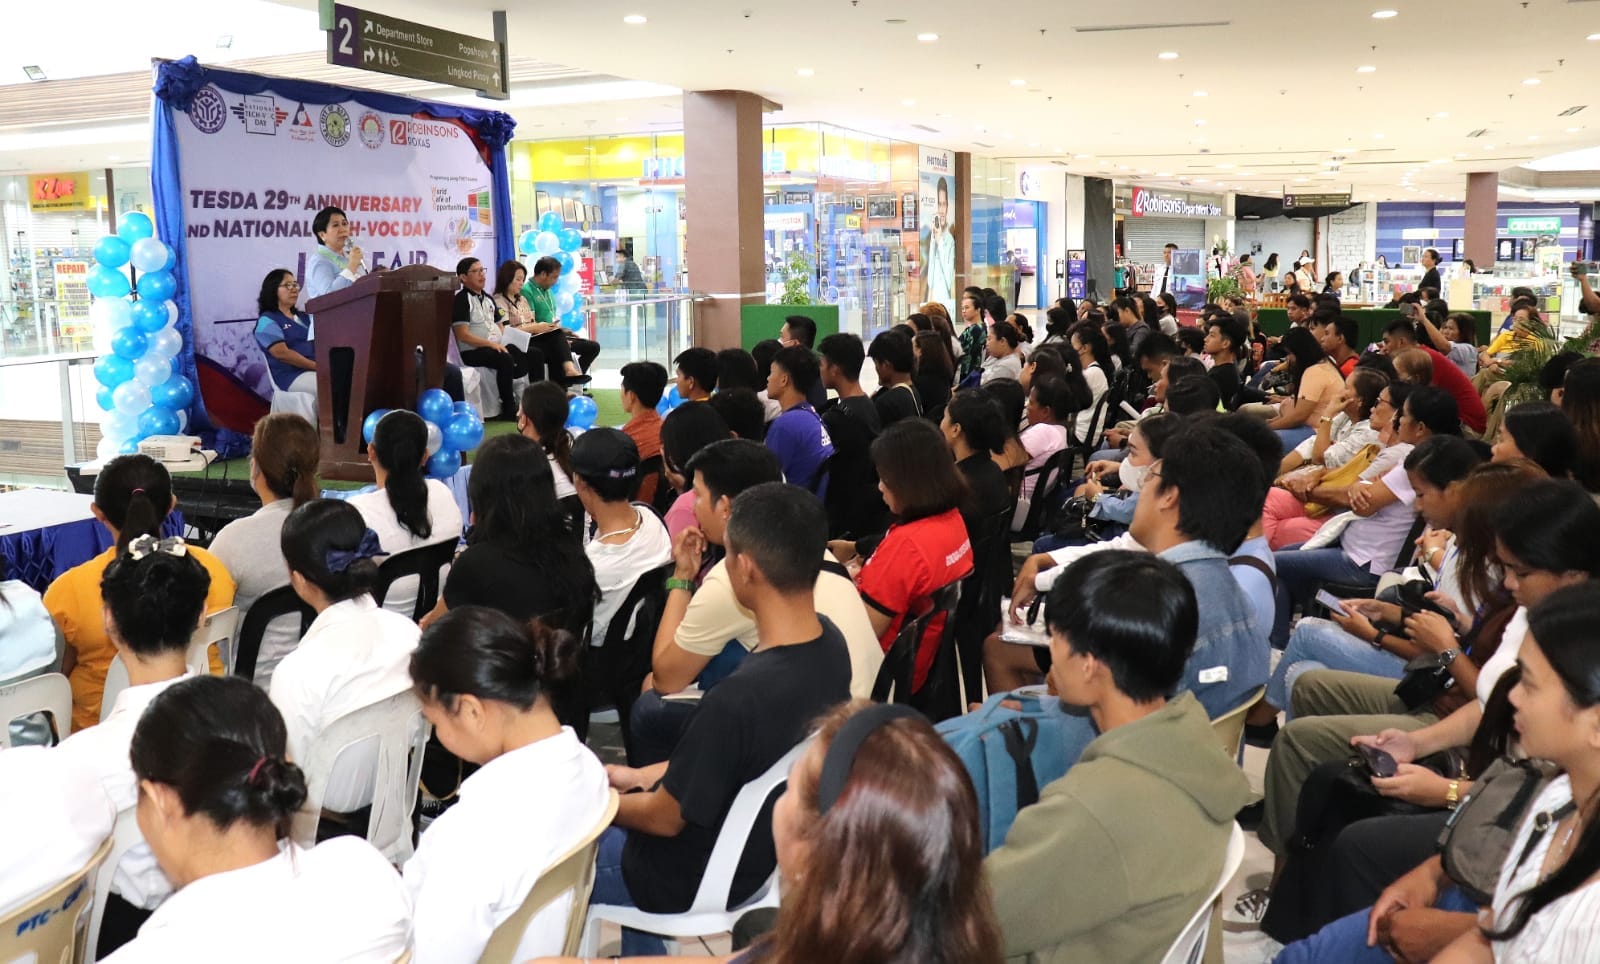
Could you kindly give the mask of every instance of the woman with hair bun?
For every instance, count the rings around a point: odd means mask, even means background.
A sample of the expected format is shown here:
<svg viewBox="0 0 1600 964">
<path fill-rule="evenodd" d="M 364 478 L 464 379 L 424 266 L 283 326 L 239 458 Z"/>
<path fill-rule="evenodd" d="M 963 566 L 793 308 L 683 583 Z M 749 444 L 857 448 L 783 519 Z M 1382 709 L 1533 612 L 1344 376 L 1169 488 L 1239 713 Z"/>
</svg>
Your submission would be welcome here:
<svg viewBox="0 0 1600 964">
<path fill-rule="evenodd" d="M 191 961 L 395 961 L 408 951 L 410 930 L 409 907 L 400 880 L 382 856 L 364 840 L 344 836 L 306 850 L 287 839 L 291 818 L 307 801 L 305 774 L 288 759 L 284 722 L 261 690 L 237 677 L 201 677 L 186 680 L 162 692 L 145 711 L 133 736 L 130 757 L 138 787 L 137 822 L 162 870 L 177 890 L 140 929 L 138 937 L 106 960 L 121 964 Z"/>
<path fill-rule="evenodd" d="M 263 505 L 254 514 L 226 524 L 211 542 L 210 550 L 227 568 L 237 584 L 235 603 L 240 612 L 237 624 L 241 628 L 251 606 L 265 593 L 288 584 L 288 573 L 280 547 L 280 535 L 285 520 L 293 509 L 319 496 L 316 473 L 320 457 L 320 442 L 315 425 L 293 413 L 275 413 L 258 420 L 253 431 L 250 461 L 250 484 Z M 299 641 L 299 624 L 297 616 L 280 617 L 267 626 L 260 645 L 253 679 L 266 690 L 276 665 Z"/>
<path fill-rule="evenodd" d="M 104 626 L 100 583 L 107 568 L 139 536 L 161 537 L 164 522 L 177 504 L 166 467 L 145 455 L 122 455 L 107 462 L 96 476 L 92 514 L 109 530 L 113 545 L 94 558 L 61 574 L 47 589 L 42 599 L 67 643 L 61 671 L 69 677 L 73 693 L 72 732 L 78 732 L 99 723 L 106 674 L 116 650 Z M 204 611 L 211 614 L 233 605 L 236 585 L 226 566 L 210 552 L 191 546 L 186 550 L 206 568 L 212 580 Z M 221 673 L 221 665 L 213 658 L 211 671 Z"/>
<path fill-rule="evenodd" d="M 142 712 L 158 695 L 187 675 L 186 654 L 188 643 L 201 618 L 211 577 L 181 539 L 140 535 L 105 569 L 101 584 L 104 629 L 127 670 L 129 685 L 118 694 L 109 713 L 101 724 L 69 736 L 55 751 L 73 758 L 93 772 L 119 812 L 135 805 L 138 789 L 129 764 L 129 747 Z M 133 938 L 139 926 L 172 890 L 147 846 L 138 843 L 124 855 L 116 867 L 99 937 L 98 955 L 102 957 Z"/>
<path fill-rule="evenodd" d="M 291 512 L 281 532 L 281 547 L 296 594 L 318 614 L 297 647 L 281 660 L 268 691 L 286 724 L 291 757 L 303 761 L 323 729 L 341 716 L 409 689 L 408 661 L 420 634 L 412 620 L 379 607 L 370 594 L 377 580 L 378 539 L 353 506 L 338 500 L 313 500 Z M 327 785 L 323 810 L 346 814 L 370 804 L 378 750 L 373 742 L 341 754 Z"/>
<path fill-rule="evenodd" d="M 477 961 L 495 928 L 517 911 L 541 875 L 592 830 L 603 815 L 610 791 L 604 766 L 570 729 L 561 725 L 552 707 L 549 686 L 576 678 L 583 643 L 569 633 L 518 622 L 502 612 L 479 605 L 451 610 L 429 626 L 410 660 L 410 672 L 427 717 L 444 747 L 466 762 L 480 766 L 460 785 L 458 802 L 431 824 L 403 873 L 413 902 L 416 950 L 419 961 Z M 525 930 L 513 961 L 562 950 L 572 896 L 564 895 L 538 911 Z"/>
</svg>

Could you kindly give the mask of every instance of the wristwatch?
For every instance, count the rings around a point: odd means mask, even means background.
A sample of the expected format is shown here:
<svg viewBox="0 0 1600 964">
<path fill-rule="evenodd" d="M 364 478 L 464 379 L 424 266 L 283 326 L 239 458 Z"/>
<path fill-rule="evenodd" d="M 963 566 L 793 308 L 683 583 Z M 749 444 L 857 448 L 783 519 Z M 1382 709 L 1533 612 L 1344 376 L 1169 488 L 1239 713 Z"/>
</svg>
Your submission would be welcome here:
<svg viewBox="0 0 1600 964">
<path fill-rule="evenodd" d="M 1443 651 L 1438 654 L 1438 666 L 1441 668 L 1448 667 L 1460 654 L 1459 648 L 1450 648 Z"/>
<path fill-rule="evenodd" d="M 668 592 L 681 589 L 693 593 L 695 588 L 693 580 L 670 577 L 664 581 L 664 588 Z"/>
<path fill-rule="evenodd" d="M 1460 780 L 1450 780 L 1447 785 L 1445 800 L 1446 808 L 1452 811 L 1456 809 L 1459 803 Z"/>
</svg>

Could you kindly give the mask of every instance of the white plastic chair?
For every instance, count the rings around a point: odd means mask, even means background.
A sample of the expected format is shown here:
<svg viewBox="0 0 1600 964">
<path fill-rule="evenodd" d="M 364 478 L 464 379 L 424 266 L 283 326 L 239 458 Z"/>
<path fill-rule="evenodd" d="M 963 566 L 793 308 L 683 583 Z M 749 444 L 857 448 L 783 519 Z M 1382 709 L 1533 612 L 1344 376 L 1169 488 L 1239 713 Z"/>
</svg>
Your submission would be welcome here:
<svg viewBox="0 0 1600 964">
<path fill-rule="evenodd" d="M 70 735 L 72 716 L 72 694 L 69 679 L 60 673 L 48 673 L 0 686 L 0 750 L 11 747 L 10 723 L 36 713 L 48 713 L 54 724 L 58 741 Z"/>
<path fill-rule="evenodd" d="M 103 915 L 116 869 L 128 850 L 144 841 L 136 820 L 136 807 L 130 807 L 118 812 L 112 835 L 110 852 L 97 869 L 94 880 L 94 897 L 92 914 L 89 927 L 86 959 L 93 959 L 97 948 Z"/>
<path fill-rule="evenodd" d="M 1162 964 L 1198 964 L 1203 953 L 1210 925 L 1213 906 L 1220 897 L 1224 888 L 1238 870 L 1243 860 L 1245 852 L 1245 840 L 1243 832 L 1237 823 L 1233 823 L 1220 877 L 1207 899 L 1189 920 L 1162 960 Z"/>
<path fill-rule="evenodd" d="M 680 914 L 656 914 L 618 905 L 590 904 L 579 956 L 588 957 L 597 954 L 602 921 L 676 939 L 691 938 L 731 931 L 738 918 L 753 909 L 778 907 L 780 898 L 779 875 L 777 870 L 743 903 L 732 909 L 728 907 L 734 876 L 761 808 L 775 789 L 785 783 L 792 767 L 811 743 L 809 737 L 788 752 L 767 771 L 741 789 L 723 823 L 690 910 Z"/>
<path fill-rule="evenodd" d="M 224 675 L 231 675 L 234 661 L 232 643 L 240 614 L 237 607 L 232 606 L 204 616 L 196 631 L 192 634 L 186 656 L 186 662 L 190 671 L 200 675 L 211 675 L 209 650 L 214 644 L 217 648 Z"/>
<path fill-rule="evenodd" d="M 126 666 L 119 654 L 114 656 L 108 668 L 103 688 L 100 712 L 100 721 L 104 722 L 113 709 L 117 696 L 128 687 L 130 680 Z"/>
<path fill-rule="evenodd" d="M 0 917 L 0 961 L 76 962 L 92 955 L 92 944 L 89 955 L 78 956 L 79 935 L 87 928 L 92 901 L 84 899 L 92 892 L 90 879 L 113 846 L 109 837 L 84 866 L 56 886 Z"/>
<path fill-rule="evenodd" d="M 275 387 L 270 404 L 270 412 L 275 413 L 288 413 L 298 415 L 315 427 L 319 423 L 317 397 L 316 393 L 282 390 Z"/>
<path fill-rule="evenodd" d="M 305 848 L 313 847 L 328 784 L 341 750 L 376 737 L 379 747 L 366 839 L 394 864 L 403 863 L 413 855 L 412 816 L 418 789 L 423 752 L 430 730 L 422 716 L 420 703 L 413 692 L 405 691 L 342 716 L 331 723 L 308 749 L 305 760 L 299 761 L 308 781 L 308 804 L 294 817 L 292 837 Z"/>
<path fill-rule="evenodd" d="M 446 361 L 459 367 L 461 374 L 464 400 L 476 406 L 484 419 L 500 414 L 500 402 L 497 385 L 493 369 L 481 368 L 465 365 L 461 359 L 459 347 L 452 335 L 448 340 Z"/>
</svg>

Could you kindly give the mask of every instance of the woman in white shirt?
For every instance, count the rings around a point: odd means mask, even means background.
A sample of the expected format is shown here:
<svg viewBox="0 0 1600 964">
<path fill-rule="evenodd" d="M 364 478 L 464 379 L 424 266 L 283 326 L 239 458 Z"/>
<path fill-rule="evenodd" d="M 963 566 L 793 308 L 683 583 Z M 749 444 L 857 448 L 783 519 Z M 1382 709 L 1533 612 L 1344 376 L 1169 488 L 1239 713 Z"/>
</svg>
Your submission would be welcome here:
<svg viewBox="0 0 1600 964">
<path fill-rule="evenodd" d="M 298 647 L 284 658 L 275 672 L 269 694 L 286 722 L 291 758 L 304 761 L 323 730 L 341 716 L 409 689 L 408 661 L 420 635 L 416 624 L 407 617 L 378 607 L 369 593 L 377 579 L 378 539 L 353 506 L 339 500 L 314 500 L 291 512 L 282 529 L 282 547 L 296 594 L 318 613 Z M 371 788 L 379 752 L 375 742 L 341 752 L 328 783 L 322 808 L 347 814 L 371 803 Z"/>
<path fill-rule="evenodd" d="M 350 498 L 348 502 L 358 510 L 367 527 L 375 532 L 385 556 L 438 542 L 459 540 L 462 529 L 461 511 L 450 489 L 439 481 L 425 478 L 422 468 L 427 460 L 427 426 L 421 417 L 409 411 L 395 410 L 384 416 L 375 427 L 368 454 L 379 490 Z M 414 612 L 419 579 L 409 576 L 396 581 L 384 599 L 384 609 L 409 616 Z"/>
<path fill-rule="evenodd" d="M 1083 322 L 1073 326 L 1070 332 L 1071 343 L 1081 362 L 1083 378 L 1089 390 L 1089 404 L 1077 414 L 1073 429 L 1073 437 L 1080 442 L 1087 442 L 1104 425 L 1095 425 L 1094 409 L 1108 389 L 1108 373 L 1113 369 L 1110 348 L 1100 327 L 1092 322 Z"/>
<path fill-rule="evenodd" d="M 249 480 L 263 507 L 246 518 L 235 520 L 219 531 L 208 549 L 226 566 L 236 583 L 235 605 L 239 611 L 237 626 L 241 627 L 251 605 L 265 593 L 288 584 L 288 572 L 280 546 L 281 527 L 291 510 L 318 496 L 316 472 L 321 453 L 317 429 L 299 415 L 275 412 L 258 421 L 253 432 Z M 297 616 L 279 617 L 265 628 L 257 658 L 254 681 L 265 690 L 279 661 L 299 643 L 299 624 Z"/>
<path fill-rule="evenodd" d="M 554 714 L 547 688 L 575 676 L 583 645 L 569 634 L 519 622 L 496 610 L 469 605 L 449 611 L 429 626 L 412 658 L 410 672 L 439 741 L 454 754 L 481 766 L 460 785 L 458 802 L 429 826 L 403 875 L 412 900 L 418 964 L 477 961 L 495 928 L 517 910 L 543 872 L 597 826 L 607 804 L 609 786 L 603 765 Z M 572 896 L 565 894 L 531 918 L 513 960 L 561 953 Z"/>
<path fill-rule="evenodd" d="M 1589 583 L 1557 590 L 1529 612 L 1528 631 L 1517 654 L 1522 677 L 1509 693 L 1521 748 L 1529 757 L 1551 761 L 1563 771 L 1530 804 L 1501 871 L 1490 909 L 1480 915 L 1480 926 L 1462 935 L 1433 960 L 1440 962 L 1527 962 L 1595 960 L 1600 954 L 1600 818 L 1596 811 L 1600 791 L 1600 652 L 1593 644 L 1595 626 L 1600 623 L 1600 589 Z"/>
<path fill-rule="evenodd" d="M 191 555 L 181 539 L 160 539 L 145 534 L 130 542 L 127 551 L 107 566 L 101 584 L 106 630 L 127 671 L 129 685 L 116 696 L 110 712 L 98 725 L 70 735 L 53 752 L 75 759 L 92 770 L 119 812 L 135 806 L 138 787 L 129 764 L 129 747 L 142 712 L 160 693 L 187 675 L 186 656 L 187 645 L 202 615 L 211 578 L 204 566 Z M 170 893 L 171 885 L 158 868 L 150 848 L 141 842 L 128 851 L 116 868 L 100 934 L 98 952 L 102 957 L 133 938 L 139 926 Z"/>
<path fill-rule="evenodd" d="M 117 811 L 89 763 L 37 746 L 15 746 L 0 753 L 0 827 L 4 827 L 0 858 L 0 919 L 8 916 L 82 870 L 112 832 Z"/>
<path fill-rule="evenodd" d="M 571 480 L 571 460 L 572 437 L 565 427 L 569 412 L 569 405 L 567 393 L 553 382 L 534 382 L 524 390 L 516 424 L 521 434 L 539 443 L 546 453 L 554 479 L 557 500 L 572 498 L 576 503 L 576 491 Z"/>
<path fill-rule="evenodd" d="M 269 962 L 394 962 L 408 951 L 410 940 L 409 904 L 399 877 L 376 850 L 359 837 L 340 837 L 308 850 L 284 838 L 293 814 L 306 803 L 307 787 L 303 772 L 287 758 L 284 722 L 260 689 L 237 677 L 193 677 L 166 690 L 149 706 L 132 738 L 131 763 L 138 782 L 138 821 L 162 869 L 177 890 L 140 929 L 138 937 L 107 960 L 122 964 L 192 961 Z"/>
</svg>

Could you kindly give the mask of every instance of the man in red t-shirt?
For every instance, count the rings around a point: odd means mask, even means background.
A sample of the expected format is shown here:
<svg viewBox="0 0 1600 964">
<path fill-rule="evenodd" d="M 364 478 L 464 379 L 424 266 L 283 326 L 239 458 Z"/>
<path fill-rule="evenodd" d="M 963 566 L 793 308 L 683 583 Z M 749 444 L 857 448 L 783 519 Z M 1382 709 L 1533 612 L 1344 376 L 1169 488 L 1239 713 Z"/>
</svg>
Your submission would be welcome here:
<svg viewBox="0 0 1600 964">
<path fill-rule="evenodd" d="M 1434 362 L 1432 384 L 1445 390 L 1455 399 L 1462 424 L 1481 436 L 1486 426 L 1486 412 L 1480 396 L 1468 377 L 1449 359 L 1432 348 L 1419 342 L 1414 324 L 1407 318 L 1398 318 L 1389 324 L 1384 330 L 1384 353 L 1392 357 L 1407 348 L 1422 348 Z"/>
</svg>

